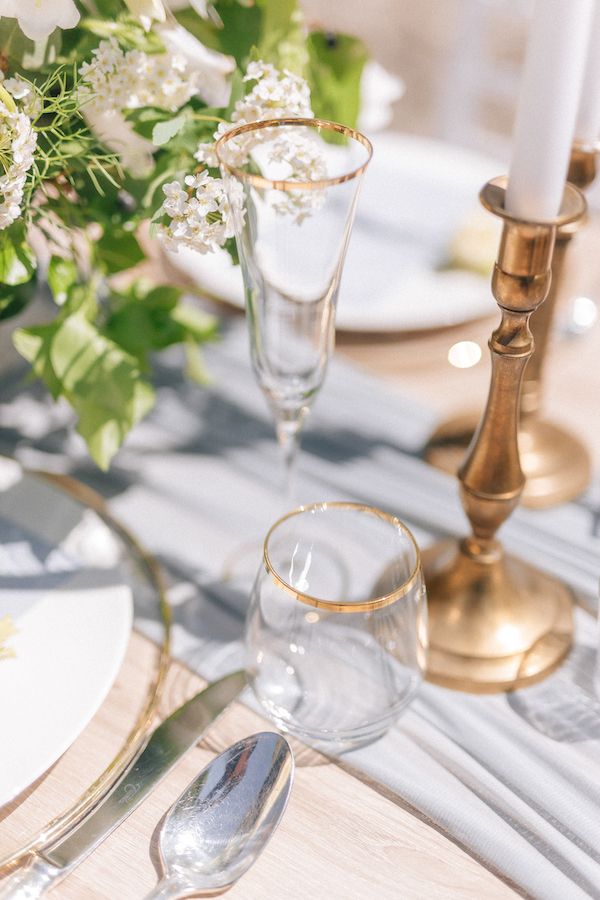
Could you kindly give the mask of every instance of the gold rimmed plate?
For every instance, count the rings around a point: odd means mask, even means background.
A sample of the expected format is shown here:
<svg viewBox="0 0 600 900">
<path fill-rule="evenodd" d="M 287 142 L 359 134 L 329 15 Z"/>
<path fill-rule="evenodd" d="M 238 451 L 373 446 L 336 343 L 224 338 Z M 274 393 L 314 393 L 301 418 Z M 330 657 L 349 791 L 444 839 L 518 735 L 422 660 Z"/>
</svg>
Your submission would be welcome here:
<svg viewBox="0 0 600 900">
<path fill-rule="evenodd" d="M 156 713 L 169 659 L 169 611 L 158 566 L 131 534 L 109 515 L 100 496 L 70 478 L 24 471 L 15 461 L 0 458 L 0 620 L 10 615 L 13 633 L 3 640 L 5 655 L 0 658 L 0 728 L 3 746 L 0 779 L 0 870 L 34 848 L 39 848 L 56 838 L 92 808 L 121 774 L 145 739 Z M 133 628 L 135 615 L 150 623 L 156 643 L 145 638 Z"/>
</svg>

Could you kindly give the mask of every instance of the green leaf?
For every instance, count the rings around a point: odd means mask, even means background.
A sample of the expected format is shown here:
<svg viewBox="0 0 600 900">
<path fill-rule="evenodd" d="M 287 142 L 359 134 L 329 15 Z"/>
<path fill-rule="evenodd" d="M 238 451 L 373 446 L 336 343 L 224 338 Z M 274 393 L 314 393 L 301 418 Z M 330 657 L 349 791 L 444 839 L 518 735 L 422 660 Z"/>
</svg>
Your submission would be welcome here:
<svg viewBox="0 0 600 900">
<path fill-rule="evenodd" d="M 112 274 L 133 267 L 144 258 L 144 254 L 134 234 L 130 231 L 118 227 L 113 229 L 107 228 L 96 245 L 97 256 L 107 274 Z"/>
<path fill-rule="evenodd" d="M 357 38 L 342 34 L 330 35 L 324 32 L 315 31 L 308 36 L 309 66 L 309 79 L 313 109 L 317 117 L 338 121 L 355 128 L 360 107 L 360 82 L 364 66 L 368 58 L 368 53 L 363 43 Z"/>
<path fill-rule="evenodd" d="M 44 380 L 54 397 L 64 396 L 78 415 L 77 429 L 86 441 L 90 454 L 100 468 L 106 469 L 129 431 L 154 405 L 154 393 L 152 387 L 142 379 L 140 370 L 135 360 L 120 347 L 104 335 L 82 314 L 77 313 L 47 325 L 17 331 L 13 341 L 18 350 L 32 364 L 35 374 Z"/>
<path fill-rule="evenodd" d="M 296 0 L 254 0 L 250 2 L 238 0 L 214 0 L 212 5 L 217 15 L 212 21 L 202 19 L 189 7 L 175 13 L 177 20 L 206 46 L 234 57 L 243 71 L 255 47 L 259 57 L 282 68 L 288 68 L 302 75 L 307 62 L 304 38 L 303 19 Z"/>
<path fill-rule="evenodd" d="M 2 16 L 0 19 L 0 49 L 3 55 L 11 62 L 20 64 L 26 48 L 31 48 L 33 42 L 24 35 L 20 28 L 16 19 L 9 17 Z"/>
<path fill-rule="evenodd" d="M 25 237 L 25 230 L 22 222 L 17 222 L 0 232 L 0 282 L 5 285 L 14 286 L 30 281 L 36 267 L 36 259 Z"/>
<path fill-rule="evenodd" d="M 126 295 L 115 295 L 111 304 L 112 311 L 105 326 L 105 333 L 131 355 L 136 357 L 141 368 L 146 370 L 150 352 L 160 350 L 172 345 L 190 340 L 198 344 L 215 338 L 218 324 L 214 318 L 180 301 L 181 290 L 173 287 L 161 286 L 144 293 L 135 287 Z"/>
<path fill-rule="evenodd" d="M 217 320 L 212 316 L 193 306 L 189 303 L 180 303 L 173 309 L 172 316 L 173 321 L 181 326 L 184 330 L 187 336 L 198 342 L 204 342 L 215 338 L 217 331 Z"/>
<path fill-rule="evenodd" d="M 179 133 L 189 120 L 185 112 L 169 120 L 155 124 L 152 130 L 152 141 L 157 146 L 161 146 L 168 143 L 174 137 Z"/>
<path fill-rule="evenodd" d="M 212 380 L 209 372 L 206 367 L 202 353 L 197 344 L 190 340 L 185 343 L 186 362 L 185 367 L 185 374 L 188 379 L 202 386 L 210 384 Z"/>
<path fill-rule="evenodd" d="M 144 107 L 126 112 L 126 117 L 132 124 L 134 131 L 148 140 L 152 140 L 153 131 L 157 124 L 170 121 L 173 117 L 173 113 L 167 110 L 154 107 Z"/>
<path fill-rule="evenodd" d="M 0 285 L 0 321 L 8 319 L 17 315 L 25 308 L 35 295 L 37 290 L 37 281 L 34 277 L 31 281 L 15 286 Z"/>
<path fill-rule="evenodd" d="M 61 305 L 66 301 L 69 290 L 77 281 L 78 277 L 77 267 L 72 260 L 56 256 L 52 256 L 48 267 L 47 280 L 53 296 L 57 304 Z"/>
</svg>

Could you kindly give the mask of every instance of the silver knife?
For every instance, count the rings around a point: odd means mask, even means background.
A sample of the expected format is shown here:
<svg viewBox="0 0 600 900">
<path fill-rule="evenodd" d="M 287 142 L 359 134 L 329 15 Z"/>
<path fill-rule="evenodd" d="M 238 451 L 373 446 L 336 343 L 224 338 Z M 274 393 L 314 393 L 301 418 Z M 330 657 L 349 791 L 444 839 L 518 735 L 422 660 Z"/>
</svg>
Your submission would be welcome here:
<svg viewBox="0 0 600 900">
<path fill-rule="evenodd" d="M 54 842 L 42 852 L 33 854 L 27 863 L 0 882 L 0 900 L 35 900 L 58 881 L 65 877 L 97 847 L 142 801 L 173 767 L 178 760 L 196 744 L 206 730 L 239 694 L 246 684 L 245 672 L 237 671 L 211 684 L 180 707 L 153 731 L 142 752 L 100 804 L 66 835 Z"/>
</svg>

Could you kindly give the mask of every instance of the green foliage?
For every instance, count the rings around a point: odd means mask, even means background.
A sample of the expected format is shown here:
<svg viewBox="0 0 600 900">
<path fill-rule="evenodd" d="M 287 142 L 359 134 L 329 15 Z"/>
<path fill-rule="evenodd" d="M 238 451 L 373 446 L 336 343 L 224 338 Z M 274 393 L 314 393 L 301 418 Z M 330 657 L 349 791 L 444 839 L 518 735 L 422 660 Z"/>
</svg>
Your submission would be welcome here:
<svg viewBox="0 0 600 900">
<path fill-rule="evenodd" d="M 47 279 L 49 287 L 55 300 L 58 305 L 62 305 L 67 299 L 69 291 L 77 282 L 78 278 L 78 274 L 76 265 L 72 259 L 57 256 L 53 256 L 50 261 L 48 268 Z"/>
<path fill-rule="evenodd" d="M 58 28 L 46 41 L 35 42 L 24 35 L 20 29 L 17 20 L 3 15 L 0 19 L 0 45 L 4 57 L 11 68 L 18 67 L 27 70 L 35 70 L 40 69 L 44 66 L 55 62 L 61 47 L 61 32 Z"/>
<path fill-rule="evenodd" d="M 149 354 L 175 344 L 190 342 L 199 343 L 215 339 L 217 331 L 217 323 L 215 319 L 190 306 L 182 304 L 180 290 L 172 287 L 158 287 L 145 292 L 141 285 L 135 285 L 126 293 L 113 296 L 110 315 L 106 324 L 106 334 L 130 354 L 136 358 L 141 369 L 146 371 L 149 366 Z"/>
<path fill-rule="evenodd" d="M 215 15 L 208 20 L 200 18 L 192 8 L 187 7 L 175 13 L 177 20 L 208 47 L 234 57 L 243 71 L 251 57 L 260 58 L 282 68 L 288 68 L 298 74 L 304 74 L 307 63 L 303 19 L 296 0 L 254 0 L 248 3 L 241 0 L 216 0 L 212 5 Z"/>
<path fill-rule="evenodd" d="M 0 284 L 0 321 L 11 318 L 19 314 L 28 304 L 33 298 L 37 289 L 37 281 L 33 278 L 32 280 L 12 287 L 7 285 Z"/>
<path fill-rule="evenodd" d="M 136 361 L 120 347 L 100 332 L 95 325 L 80 312 L 64 317 L 59 317 L 52 324 L 16 330 L 13 338 L 16 348 L 31 364 L 35 373 L 43 380 L 55 398 L 62 396 L 70 403 L 78 417 L 77 429 L 87 443 L 91 456 L 100 468 L 107 469 L 111 460 L 129 431 L 154 405 L 154 392 L 149 383 L 143 379 Z"/>
<path fill-rule="evenodd" d="M 32 225 L 48 239 L 51 256 L 46 278 L 56 304 L 54 321 L 14 332 L 14 344 L 55 398 L 65 397 L 78 415 L 78 428 L 98 465 L 105 468 L 129 431 L 152 406 L 151 355 L 177 343 L 186 350 L 186 375 L 204 384 L 208 378 L 199 347 L 217 336 L 216 321 L 183 301 L 179 290 L 136 283 L 118 292 L 111 287 L 111 279 L 145 259 L 137 236 L 140 224 L 161 221 L 162 186 L 198 169 L 194 153 L 199 143 L 210 142 L 219 122 L 229 121 L 235 104 L 250 87 L 242 78 L 249 59 L 261 59 L 309 78 L 316 114 L 353 125 L 358 112 L 360 78 L 366 55 L 363 45 L 351 37 L 337 36 L 334 43 L 319 32 L 307 38 L 298 0 L 214 0 L 207 20 L 188 7 L 175 13 L 179 22 L 207 46 L 236 59 L 228 108 L 210 109 L 196 96 L 177 111 L 152 107 L 121 111 L 128 125 L 148 142 L 153 154 L 152 171 L 136 177 L 122 168 L 118 150 L 101 140 L 90 125 L 82 98 L 80 69 L 103 39 L 114 38 L 122 49 L 155 54 L 165 50 L 158 31 L 146 31 L 121 0 L 75 0 L 82 16 L 77 28 L 55 31 L 48 40 L 36 43 L 23 36 L 14 18 L 0 17 L 0 58 L 8 74 L 25 79 L 37 95 L 39 108 L 33 116 L 37 137 L 35 160 L 25 186 L 22 218 L 0 233 L 0 321 L 21 312 L 38 290 L 37 262 L 27 239 Z M 237 263 L 236 242 L 230 238 L 225 247 Z M 14 100 L 0 87 L 1 98 L 9 106 Z M 0 176 L 7 156 L 0 155 Z"/>
<path fill-rule="evenodd" d="M 26 240 L 24 226 L 22 220 L 17 222 L 0 232 L 0 283 L 10 287 L 23 284 L 31 280 L 36 267 L 36 262 L 34 254 Z"/>
<path fill-rule="evenodd" d="M 113 274 L 133 267 L 144 259 L 144 254 L 133 232 L 122 227 L 106 228 L 103 235 L 97 243 L 95 247 L 98 259 L 99 268 L 103 269 L 106 274 Z"/>
<path fill-rule="evenodd" d="M 364 66 L 368 58 L 365 46 L 358 38 L 342 34 L 331 35 L 324 32 L 315 31 L 309 35 L 307 43 L 309 56 L 309 79 L 313 109 L 317 117 L 338 121 L 355 128 L 360 108 L 360 82 Z"/>
</svg>

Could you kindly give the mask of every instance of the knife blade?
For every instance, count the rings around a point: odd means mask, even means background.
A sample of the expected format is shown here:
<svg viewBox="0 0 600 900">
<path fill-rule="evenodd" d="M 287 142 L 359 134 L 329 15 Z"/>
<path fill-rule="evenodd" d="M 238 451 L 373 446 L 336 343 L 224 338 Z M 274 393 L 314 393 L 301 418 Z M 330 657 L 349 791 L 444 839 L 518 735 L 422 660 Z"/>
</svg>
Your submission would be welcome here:
<svg viewBox="0 0 600 900">
<path fill-rule="evenodd" d="M 176 710 L 153 731 L 142 751 L 99 805 L 65 835 L 40 852 L 33 855 L 27 863 L 0 882 L 0 900 L 34 900 L 67 875 L 95 849 L 113 830 L 119 826 L 168 773 L 182 756 L 194 746 L 208 728 L 240 693 L 246 685 L 245 673 L 238 670 L 211 684 Z"/>
</svg>

